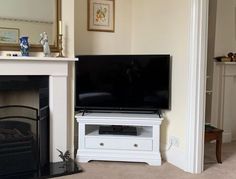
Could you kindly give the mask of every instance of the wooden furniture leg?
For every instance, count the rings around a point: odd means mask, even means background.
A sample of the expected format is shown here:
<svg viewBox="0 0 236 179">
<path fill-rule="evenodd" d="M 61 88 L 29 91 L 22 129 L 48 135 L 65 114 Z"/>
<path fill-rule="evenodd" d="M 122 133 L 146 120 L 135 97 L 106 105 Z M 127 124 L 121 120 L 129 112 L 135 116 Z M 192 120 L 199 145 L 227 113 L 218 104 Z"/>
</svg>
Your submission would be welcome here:
<svg viewBox="0 0 236 179">
<path fill-rule="evenodd" d="M 222 163 L 221 157 L 221 153 L 222 139 L 222 135 L 223 134 L 219 135 L 217 140 L 216 141 L 216 155 L 217 161 L 218 163 Z"/>
<path fill-rule="evenodd" d="M 215 140 L 216 140 L 216 158 L 218 163 L 222 163 L 221 156 L 222 139 L 222 136 L 223 130 L 210 126 L 207 126 L 206 124 L 205 129 L 205 142 L 209 142 Z"/>
</svg>

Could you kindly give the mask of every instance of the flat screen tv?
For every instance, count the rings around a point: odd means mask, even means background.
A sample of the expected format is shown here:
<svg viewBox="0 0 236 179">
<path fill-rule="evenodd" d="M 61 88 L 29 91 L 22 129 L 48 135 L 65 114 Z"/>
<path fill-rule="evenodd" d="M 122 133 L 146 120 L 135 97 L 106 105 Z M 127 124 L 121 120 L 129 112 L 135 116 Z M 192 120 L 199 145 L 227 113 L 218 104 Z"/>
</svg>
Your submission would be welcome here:
<svg viewBox="0 0 236 179">
<path fill-rule="evenodd" d="M 129 111 L 153 111 L 170 109 L 171 85 L 171 64 L 170 55 L 77 55 L 78 60 L 76 63 L 76 81 L 75 94 L 76 110 L 111 110 L 118 111 L 116 110 Z"/>
</svg>

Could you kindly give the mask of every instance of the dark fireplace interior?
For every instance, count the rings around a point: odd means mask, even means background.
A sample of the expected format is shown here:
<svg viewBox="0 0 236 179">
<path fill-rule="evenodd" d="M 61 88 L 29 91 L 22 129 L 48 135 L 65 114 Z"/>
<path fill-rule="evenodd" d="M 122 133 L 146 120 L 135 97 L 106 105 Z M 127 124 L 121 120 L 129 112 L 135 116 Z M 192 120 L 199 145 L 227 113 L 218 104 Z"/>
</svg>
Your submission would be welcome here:
<svg viewBox="0 0 236 179">
<path fill-rule="evenodd" d="M 49 158 L 50 127 L 49 110 L 49 76 L 0 76 L 0 179 L 19 179 L 40 178 L 44 178 L 60 176 L 81 172 L 81 170 L 73 160 L 65 164 L 64 162 L 50 163 Z M 31 106 L 24 104 L 24 102 L 15 100 L 8 102 L 8 98 L 11 98 L 11 95 L 17 96 L 26 91 L 32 92 L 37 92 L 37 103 Z"/>
<path fill-rule="evenodd" d="M 49 165 L 49 80 L 48 76 L 5 76 L 0 78 L 0 93 L 4 94 L 7 91 L 14 91 L 15 93 L 19 93 L 24 90 L 34 90 L 38 91 L 39 99 L 38 109 L 34 107 L 20 104 L 8 105 L 4 105 L 0 107 L 0 176 L 13 178 L 14 176 L 18 177 L 23 175 L 27 178 L 34 178 L 34 176 L 40 175 L 40 168 Z"/>
</svg>

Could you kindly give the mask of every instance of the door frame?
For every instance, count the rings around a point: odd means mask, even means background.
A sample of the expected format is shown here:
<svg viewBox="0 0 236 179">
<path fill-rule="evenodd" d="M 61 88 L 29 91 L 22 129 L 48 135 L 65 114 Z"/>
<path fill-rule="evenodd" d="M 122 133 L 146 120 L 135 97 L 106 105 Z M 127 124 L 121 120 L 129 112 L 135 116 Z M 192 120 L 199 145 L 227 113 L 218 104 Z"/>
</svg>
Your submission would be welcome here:
<svg viewBox="0 0 236 179">
<path fill-rule="evenodd" d="M 207 62 L 207 48 L 208 26 L 208 12 L 209 0 L 190 0 L 190 16 L 189 39 L 189 73 L 188 86 L 188 98 L 187 127 L 186 140 L 187 144 L 186 149 L 186 171 L 193 173 L 200 173 L 203 171 L 204 163 L 204 141 L 205 107 L 206 72 Z"/>
</svg>

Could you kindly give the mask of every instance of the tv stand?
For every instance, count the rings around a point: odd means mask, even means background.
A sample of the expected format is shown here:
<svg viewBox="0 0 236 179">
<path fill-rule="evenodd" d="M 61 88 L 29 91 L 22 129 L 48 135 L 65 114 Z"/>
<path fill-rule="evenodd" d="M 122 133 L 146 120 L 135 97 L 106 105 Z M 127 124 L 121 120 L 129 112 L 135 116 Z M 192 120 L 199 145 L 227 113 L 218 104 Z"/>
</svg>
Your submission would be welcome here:
<svg viewBox="0 0 236 179">
<path fill-rule="evenodd" d="M 79 135 L 78 143 L 79 141 L 79 148 L 77 152 L 77 157 L 76 157 L 79 162 L 85 163 L 92 160 L 97 160 L 138 162 L 144 162 L 153 165 L 157 166 L 161 165 L 160 146 L 160 126 L 163 119 L 158 117 L 158 115 L 154 114 L 136 114 L 114 113 L 85 113 L 83 116 L 82 113 L 79 113 L 75 116 L 79 125 L 78 131 Z M 103 126 L 107 127 L 111 126 L 115 126 L 119 128 L 119 126 L 123 126 L 128 128 L 130 127 L 134 127 L 138 130 L 136 135 L 112 134 L 99 134 L 99 127 Z"/>
</svg>

